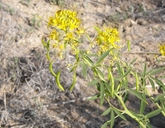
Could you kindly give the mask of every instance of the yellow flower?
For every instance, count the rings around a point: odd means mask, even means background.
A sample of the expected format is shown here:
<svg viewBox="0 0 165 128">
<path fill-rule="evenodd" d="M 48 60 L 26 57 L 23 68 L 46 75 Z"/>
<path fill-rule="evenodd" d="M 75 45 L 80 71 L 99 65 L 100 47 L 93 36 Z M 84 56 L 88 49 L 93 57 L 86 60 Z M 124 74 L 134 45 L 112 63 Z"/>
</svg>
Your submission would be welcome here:
<svg viewBox="0 0 165 128">
<path fill-rule="evenodd" d="M 81 36 L 84 32 L 84 30 L 81 26 L 81 22 L 77 15 L 77 12 L 69 10 L 60 10 L 56 12 L 55 15 L 50 17 L 47 24 L 49 29 L 50 29 L 50 33 L 49 36 L 50 40 L 53 40 L 53 45 L 52 43 L 53 48 L 57 48 L 61 54 L 59 53 L 60 56 L 64 55 L 61 53 L 64 52 L 65 48 L 65 47 L 68 43 L 73 53 L 78 53 L 79 51 L 78 46 L 79 48 L 79 42 L 78 42 Z"/>
<path fill-rule="evenodd" d="M 48 27 L 52 26 L 53 22 L 54 22 L 54 18 L 53 17 L 49 17 L 49 20 L 47 24 L 48 24 Z"/>
<path fill-rule="evenodd" d="M 75 38 L 73 35 L 73 33 L 67 33 L 65 37 L 64 38 L 65 42 L 66 41 L 74 40 Z"/>
<path fill-rule="evenodd" d="M 58 46 L 58 44 L 57 43 L 53 43 L 52 47 L 53 45 L 53 48 L 57 48 Z"/>
<path fill-rule="evenodd" d="M 48 27 L 55 27 L 62 30 L 66 31 L 71 30 L 73 30 L 80 27 L 80 24 L 81 22 L 77 16 L 77 13 L 75 11 L 67 10 L 61 10 L 56 12 L 54 17 L 50 17 L 48 23 Z"/>
<path fill-rule="evenodd" d="M 99 54 L 103 52 L 108 50 L 109 49 L 117 49 L 120 47 L 117 45 L 117 41 L 118 42 L 120 41 L 119 34 L 117 30 L 118 29 L 112 28 L 106 28 L 103 30 L 98 29 L 100 28 L 96 28 L 96 29 L 98 33 L 96 40 L 96 45 L 100 46 L 99 47 L 99 51 L 98 52 Z"/>
<path fill-rule="evenodd" d="M 72 47 L 72 53 L 74 54 L 78 54 L 79 52 L 79 48 L 77 46 L 79 45 L 76 44 L 74 45 L 72 45 L 71 49 Z"/>
<path fill-rule="evenodd" d="M 164 55 L 165 57 L 165 44 L 163 44 L 159 46 L 159 50 L 163 57 Z"/>
<path fill-rule="evenodd" d="M 62 52 L 64 49 L 64 44 L 59 44 L 59 48 Z"/>
<path fill-rule="evenodd" d="M 59 38 L 59 34 L 55 29 L 53 30 L 52 30 L 49 36 L 49 38 L 53 40 L 57 40 L 58 42 Z"/>
</svg>

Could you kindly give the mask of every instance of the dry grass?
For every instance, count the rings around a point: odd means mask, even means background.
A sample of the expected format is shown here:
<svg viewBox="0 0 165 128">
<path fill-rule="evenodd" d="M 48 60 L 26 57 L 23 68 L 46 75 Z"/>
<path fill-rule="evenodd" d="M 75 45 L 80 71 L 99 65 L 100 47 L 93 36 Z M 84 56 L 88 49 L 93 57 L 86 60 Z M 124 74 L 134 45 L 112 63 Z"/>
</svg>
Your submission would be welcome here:
<svg viewBox="0 0 165 128">
<path fill-rule="evenodd" d="M 98 101 L 84 101 L 83 97 L 86 97 L 95 94 L 97 91 L 91 87 L 86 87 L 86 81 L 79 77 L 75 89 L 71 92 L 67 91 L 63 93 L 59 90 L 55 84 L 54 77 L 50 74 L 45 56 L 45 52 L 41 44 L 41 38 L 46 32 L 45 23 L 43 20 L 34 22 L 34 13 L 41 11 L 41 15 L 46 19 L 46 15 L 52 14 L 58 7 L 47 2 L 43 1 L 32 0 L 24 1 L 24 5 L 16 0 L 11 2 L 0 0 L 0 76 L 0 127 L 9 128 L 85 128 L 98 128 L 110 117 L 99 117 L 106 108 L 106 104 L 102 107 L 98 106 Z M 94 23 L 98 24 L 100 23 L 104 24 L 108 22 L 108 20 L 114 20 L 111 16 L 116 14 L 115 9 L 120 5 L 122 9 L 117 11 L 123 11 L 120 15 L 121 19 L 117 17 L 117 21 L 122 23 L 121 27 L 122 37 L 125 41 L 128 34 L 131 38 L 133 50 L 154 50 L 157 42 L 161 41 L 165 41 L 164 34 L 163 24 L 161 24 L 163 19 L 159 18 L 163 15 L 162 11 L 158 11 L 160 8 L 156 11 L 146 13 L 149 15 L 141 16 L 151 25 L 143 24 L 142 25 L 136 24 L 131 24 L 132 20 L 136 20 L 143 12 L 139 12 L 140 10 L 139 6 L 136 1 L 129 2 L 125 1 L 122 5 L 121 1 L 108 1 L 104 0 L 104 2 L 89 0 L 91 1 L 81 2 L 77 5 L 79 8 L 84 20 L 87 24 L 89 26 Z M 71 80 L 70 74 L 68 70 L 63 68 L 61 80 L 66 90 L 70 86 Z M 137 54 L 132 57 L 138 57 L 140 63 L 137 64 L 137 68 L 141 69 L 140 64 L 146 62 L 158 66 L 150 61 L 151 56 L 147 56 Z M 130 127 L 136 127 L 136 123 L 126 122 L 122 122 L 116 122 L 115 126 L 121 128 L 125 126 Z M 54 63 L 53 67 L 55 71 L 63 66 L 63 63 L 58 61 Z M 164 118 L 160 115 L 161 117 L 151 120 L 156 127 L 154 120 L 159 119 L 163 122 L 157 123 L 163 128 L 164 124 Z M 101 11 L 106 8 L 108 9 L 112 7 L 113 10 L 111 15 L 106 13 L 101 14 Z M 147 0 L 144 6 L 148 8 L 150 7 L 154 8 L 156 1 L 152 0 L 151 4 L 147 4 L 148 0 Z M 131 60 L 131 54 L 125 56 L 123 55 L 123 59 Z M 127 10 L 128 18 L 132 18 L 131 20 L 127 19 L 125 22 L 124 15 Z M 133 7 L 133 14 L 127 7 L 128 6 Z M 148 28 L 153 28 L 147 36 Z M 140 34 L 145 31 L 146 35 Z M 35 23 L 39 23 L 40 27 Z M 154 15 L 153 19 L 150 18 Z M 73 2 L 72 0 L 67 2 Z M 131 21 L 128 24 L 127 21 Z M 151 43 L 151 37 L 153 41 Z M 164 64 L 160 65 L 164 67 Z M 109 4 L 105 3 L 109 2 Z M 16 5 L 18 5 L 18 9 Z"/>
</svg>

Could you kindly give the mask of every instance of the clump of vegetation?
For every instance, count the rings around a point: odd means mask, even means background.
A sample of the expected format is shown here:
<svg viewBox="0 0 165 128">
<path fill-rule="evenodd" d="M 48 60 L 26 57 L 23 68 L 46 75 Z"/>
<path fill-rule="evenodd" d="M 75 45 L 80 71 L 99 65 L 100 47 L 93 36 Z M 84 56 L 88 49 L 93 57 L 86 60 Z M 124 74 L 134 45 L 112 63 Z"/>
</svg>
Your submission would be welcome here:
<svg viewBox="0 0 165 128">
<path fill-rule="evenodd" d="M 163 71 L 165 67 L 154 69 L 147 70 L 147 64 L 144 64 L 143 71 L 139 71 L 134 67 L 134 63 L 136 60 L 136 58 L 130 62 L 125 62 L 120 59 L 120 50 L 123 46 L 120 39 L 118 29 L 105 26 L 104 28 L 94 27 L 96 31 L 96 35 L 94 38 L 90 37 L 86 30 L 82 25 L 76 11 L 70 10 L 58 10 L 54 15 L 50 17 L 47 23 L 48 28 L 50 32 L 47 37 L 48 41 L 43 39 L 42 42 L 46 50 L 46 56 L 49 63 L 49 69 L 53 76 L 55 77 L 57 85 L 61 91 L 65 91 L 65 88 L 61 84 L 60 77 L 61 71 L 54 72 L 52 65 L 56 60 L 55 58 L 60 57 L 58 58 L 66 61 L 66 67 L 68 67 L 72 76 L 72 83 L 69 88 L 70 92 L 73 89 L 76 82 L 76 72 L 78 67 L 81 66 L 84 76 L 88 75 L 88 70 L 90 70 L 94 73 L 90 76 L 90 80 L 87 86 L 94 86 L 98 89 L 99 93 L 92 97 L 91 99 L 100 99 L 100 105 L 103 105 L 103 103 L 108 103 L 109 107 L 106 111 L 105 110 L 101 116 L 110 115 L 110 119 L 102 125 L 102 128 L 106 128 L 108 126 L 113 127 L 115 120 L 119 117 L 127 121 L 126 114 L 138 123 L 140 128 L 152 127 L 150 123 L 150 118 L 155 116 L 161 113 L 165 116 L 165 86 L 160 77 L 156 77 L 156 73 L 157 74 Z M 140 102 L 139 112 L 132 111 L 125 104 L 128 99 L 128 96 L 130 93 L 138 98 Z M 153 90 L 155 90 L 158 84 L 159 88 L 163 93 L 154 97 L 147 90 L 146 86 L 149 81 Z M 148 105 L 148 99 L 149 99 L 156 105 L 156 109 L 151 112 L 147 113 L 145 111 L 146 106 Z M 87 48 L 82 49 L 81 45 L 85 42 L 82 42 L 81 38 L 85 38 L 86 37 L 89 42 Z M 66 58 L 68 57 L 69 50 L 74 57 L 74 61 L 68 62 Z M 165 46 L 161 44 L 160 48 L 160 52 L 164 57 L 165 53 Z M 133 78 L 134 82 L 132 87 L 129 86 L 131 75 Z M 112 101 L 114 99 L 118 102 L 118 106 L 114 105 Z M 127 46 L 130 51 L 130 44 L 129 40 Z"/>
</svg>

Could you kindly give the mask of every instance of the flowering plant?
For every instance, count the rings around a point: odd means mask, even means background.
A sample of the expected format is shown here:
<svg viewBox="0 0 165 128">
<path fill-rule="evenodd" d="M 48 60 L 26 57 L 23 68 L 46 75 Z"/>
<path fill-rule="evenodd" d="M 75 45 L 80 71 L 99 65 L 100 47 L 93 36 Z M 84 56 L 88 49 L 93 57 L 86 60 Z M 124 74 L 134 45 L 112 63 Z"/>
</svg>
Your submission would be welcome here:
<svg viewBox="0 0 165 128">
<path fill-rule="evenodd" d="M 71 47 L 73 51 L 73 52 L 77 53 L 79 52 L 77 48 L 79 45 L 79 40 L 80 36 L 84 31 L 82 27 L 81 29 L 81 21 L 78 19 L 77 14 L 76 12 L 69 10 L 61 10 L 56 12 L 54 17 L 50 17 L 48 23 L 48 27 L 50 30 L 51 31 L 49 37 L 53 42 L 53 46 L 54 48 L 58 48 L 60 49 L 59 53 L 61 57 L 63 56 L 63 52 L 66 47 L 66 46 L 68 43 Z"/>
<path fill-rule="evenodd" d="M 76 82 L 76 73 L 77 67 L 81 65 L 82 67 L 83 74 L 86 75 L 89 69 L 93 72 L 91 78 L 92 79 L 88 84 L 88 86 L 95 86 L 98 90 L 100 92 L 91 98 L 92 99 L 100 98 L 100 106 L 104 103 L 108 103 L 109 107 L 106 111 L 105 110 L 101 116 L 110 115 L 110 119 L 102 125 L 102 128 L 106 128 L 109 124 L 111 128 L 112 128 L 114 124 L 115 119 L 119 117 L 123 119 L 123 120 L 127 120 L 125 116 L 126 115 L 130 116 L 133 119 L 138 122 L 141 128 L 151 127 L 150 118 L 161 113 L 165 116 L 165 87 L 162 81 L 154 76 L 165 68 L 161 68 L 148 70 L 146 63 L 144 66 L 143 71 L 139 71 L 135 69 L 133 65 L 136 59 L 129 63 L 121 60 L 119 55 L 121 46 L 119 34 L 117 28 L 106 27 L 103 29 L 96 27 L 95 28 L 97 35 L 93 40 L 89 37 L 87 33 L 81 24 L 81 21 L 78 17 L 77 12 L 70 10 L 58 10 L 54 16 L 49 18 L 48 23 L 48 29 L 51 31 L 48 37 L 48 41 L 43 40 L 42 43 L 46 50 L 46 56 L 50 64 L 49 68 L 51 73 L 56 78 L 56 83 L 60 90 L 64 91 L 65 90 L 60 81 L 60 70 L 56 72 L 54 71 L 52 66 L 54 61 L 53 57 L 50 54 L 50 49 L 56 50 L 57 55 L 62 59 L 66 57 L 66 51 L 67 53 L 69 48 L 74 56 L 74 61 L 71 63 L 66 63 L 73 75 L 73 79 L 72 83 L 70 87 L 70 91 L 73 89 Z M 139 112 L 135 112 L 129 109 L 125 103 L 128 99 L 130 93 L 137 97 L 140 102 Z M 148 93 L 146 84 L 147 84 L 148 80 L 154 91 L 156 86 L 155 83 L 158 85 L 163 93 L 155 97 L 154 97 Z M 157 107 L 154 111 L 145 113 L 145 109 L 148 104 L 147 99 L 148 97 Z M 88 49 L 81 49 L 80 46 L 85 42 L 81 42 L 81 38 L 84 34 L 88 36 L 89 42 Z M 160 48 L 161 55 L 164 55 L 165 47 L 163 44 Z M 133 87 L 129 86 L 130 82 L 128 78 L 133 77 Z M 116 99 L 119 105 L 114 105 L 111 99 Z M 128 50 L 130 47 L 128 43 Z"/>
<path fill-rule="evenodd" d="M 165 44 L 163 44 L 159 46 L 159 50 L 163 57 L 164 55 L 165 57 Z"/>
</svg>

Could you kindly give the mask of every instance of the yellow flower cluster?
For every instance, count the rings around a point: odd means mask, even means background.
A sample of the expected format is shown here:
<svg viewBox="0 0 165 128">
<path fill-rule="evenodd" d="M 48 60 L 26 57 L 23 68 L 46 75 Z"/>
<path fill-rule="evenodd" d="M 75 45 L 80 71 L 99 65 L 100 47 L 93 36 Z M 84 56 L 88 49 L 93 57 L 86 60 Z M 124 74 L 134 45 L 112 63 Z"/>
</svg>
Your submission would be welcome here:
<svg viewBox="0 0 165 128">
<path fill-rule="evenodd" d="M 77 17 L 77 13 L 75 11 L 67 10 L 60 10 L 56 12 L 54 17 L 51 17 L 49 18 L 48 27 L 55 27 L 61 30 L 67 31 L 72 30 L 73 30 L 80 27 L 80 21 Z"/>
<path fill-rule="evenodd" d="M 100 28 L 96 28 L 96 29 L 98 33 L 96 40 L 97 45 L 99 46 L 99 50 L 98 53 L 101 54 L 103 52 L 107 51 L 109 49 L 118 49 L 119 47 L 117 44 L 117 42 L 121 41 L 120 40 L 118 30 L 115 28 L 106 28 L 103 30 L 98 29 Z"/>
<path fill-rule="evenodd" d="M 75 54 L 79 52 L 78 48 L 79 44 L 79 39 L 84 32 L 84 30 L 81 26 L 81 22 L 79 18 L 77 16 L 77 12 L 69 10 L 60 10 L 55 13 L 54 17 L 50 17 L 48 23 L 48 28 L 52 29 L 51 30 L 49 37 L 50 39 L 54 41 L 53 46 L 55 48 L 61 49 L 60 50 L 59 52 L 61 57 L 63 53 L 65 48 L 66 44 L 68 44 L 70 45 L 72 49 Z"/>
<path fill-rule="evenodd" d="M 165 57 L 165 43 L 164 45 L 160 45 L 159 48 L 159 50 L 163 57 L 164 55 Z"/>
</svg>

